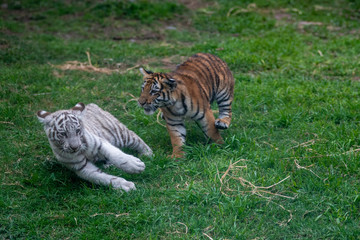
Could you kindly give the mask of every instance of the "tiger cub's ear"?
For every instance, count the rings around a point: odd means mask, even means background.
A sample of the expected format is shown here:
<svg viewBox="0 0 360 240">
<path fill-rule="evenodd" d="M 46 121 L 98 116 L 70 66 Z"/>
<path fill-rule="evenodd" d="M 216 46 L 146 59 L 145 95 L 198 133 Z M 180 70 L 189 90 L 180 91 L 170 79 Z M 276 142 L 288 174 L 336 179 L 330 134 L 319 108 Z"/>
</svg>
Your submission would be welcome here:
<svg viewBox="0 0 360 240">
<path fill-rule="evenodd" d="M 143 68 L 139 68 L 139 69 L 143 76 L 149 75 L 153 73 L 152 71 L 149 71 Z"/>
<path fill-rule="evenodd" d="M 177 87 L 177 83 L 175 79 L 171 78 L 167 79 L 165 79 L 164 82 L 166 84 L 169 86 L 171 91 L 172 91 Z"/>
<path fill-rule="evenodd" d="M 41 110 L 37 112 L 37 116 L 39 121 L 44 124 L 48 122 L 50 119 L 51 118 L 47 117 L 51 115 L 51 113 L 43 110 Z"/>
<path fill-rule="evenodd" d="M 81 113 L 85 108 L 85 104 L 81 102 L 78 103 L 72 108 L 73 112 L 77 113 Z"/>
</svg>

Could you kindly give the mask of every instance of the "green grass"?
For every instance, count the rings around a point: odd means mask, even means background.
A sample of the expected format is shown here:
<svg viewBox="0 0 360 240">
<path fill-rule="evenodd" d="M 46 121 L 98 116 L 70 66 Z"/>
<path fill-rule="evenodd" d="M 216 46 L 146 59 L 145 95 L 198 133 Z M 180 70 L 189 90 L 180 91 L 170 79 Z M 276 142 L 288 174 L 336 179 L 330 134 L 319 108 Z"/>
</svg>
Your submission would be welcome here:
<svg viewBox="0 0 360 240">
<path fill-rule="evenodd" d="M 360 113 L 359 2 L 349 0 L 319 1 L 234 1 L 229 0 L 209 1 L 44 1 L 37 0 L 9 1 L 4 0 L 0 12 L 0 178 L 0 239 L 284 239 L 360 239 L 360 166 L 359 155 Z M 195 123 L 189 122 L 185 159 L 175 161 L 167 157 L 171 152 L 168 133 L 156 120 L 156 116 L 146 116 L 132 99 L 139 96 L 142 76 L 134 66 L 140 65 L 161 71 L 168 71 L 185 59 L 198 52 L 208 52 L 218 55 L 227 62 L 236 79 L 232 126 L 222 133 L 226 143 L 221 146 L 209 144 Z M 141 158 L 146 164 L 146 171 L 138 175 L 129 175 L 115 168 L 104 170 L 135 182 L 137 191 L 125 193 L 106 187 L 96 186 L 82 180 L 56 162 L 42 128 L 34 113 L 39 110 L 53 111 L 72 107 L 79 101 L 86 103 L 94 102 L 114 115 L 145 140 L 155 153 L 153 158 Z M 55 67 L 69 61 L 87 62 L 87 50 L 94 66 L 112 69 L 120 68 L 121 73 L 106 74 L 71 70 L 61 70 Z"/>
</svg>

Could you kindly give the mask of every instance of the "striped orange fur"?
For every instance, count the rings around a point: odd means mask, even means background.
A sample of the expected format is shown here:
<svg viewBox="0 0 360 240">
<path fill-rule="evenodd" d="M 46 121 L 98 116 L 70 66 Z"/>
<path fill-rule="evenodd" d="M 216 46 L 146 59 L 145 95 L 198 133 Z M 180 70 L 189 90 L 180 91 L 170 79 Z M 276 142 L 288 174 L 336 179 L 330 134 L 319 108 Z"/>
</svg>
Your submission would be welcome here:
<svg viewBox="0 0 360 240">
<path fill-rule="evenodd" d="M 224 143 L 218 129 L 227 129 L 230 124 L 232 115 L 231 106 L 233 99 L 234 83 L 234 79 L 232 74 L 226 63 L 216 56 L 204 53 L 198 53 L 187 60 L 176 68 L 173 72 L 167 73 L 156 73 L 140 68 L 141 73 L 143 74 L 144 82 L 142 86 L 142 91 L 138 101 L 139 106 L 143 107 L 146 114 L 153 114 L 157 108 L 161 108 L 171 140 L 173 151 L 172 157 L 183 157 L 183 152 L 181 146 L 185 143 L 186 131 L 184 121 L 187 118 L 197 121 L 200 125 L 205 134 L 217 143 Z M 217 102 L 219 109 L 219 118 L 215 120 L 213 113 L 210 106 L 213 101 Z"/>
</svg>

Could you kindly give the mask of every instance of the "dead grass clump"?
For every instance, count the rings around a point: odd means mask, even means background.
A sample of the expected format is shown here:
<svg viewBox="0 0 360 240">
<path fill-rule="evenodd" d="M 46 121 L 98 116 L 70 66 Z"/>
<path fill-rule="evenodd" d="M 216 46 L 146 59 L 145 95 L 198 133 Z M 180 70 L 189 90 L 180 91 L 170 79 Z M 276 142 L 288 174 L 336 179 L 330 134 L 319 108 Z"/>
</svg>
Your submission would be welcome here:
<svg viewBox="0 0 360 240">
<path fill-rule="evenodd" d="M 290 178 L 290 175 L 278 182 L 268 186 L 258 186 L 246 179 L 240 176 L 241 172 L 240 169 L 247 168 L 247 165 L 239 165 L 240 162 L 248 161 L 245 159 L 240 159 L 234 163 L 230 163 L 227 169 L 221 177 L 218 174 L 221 186 L 220 185 L 220 189 L 221 193 L 229 197 L 233 196 L 237 196 L 239 194 L 248 194 L 255 195 L 261 198 L 266 199 L 269 203 L 273 203 L 282 209 L 288 212 L 290 216 L 287 220 L 280 222 L 279 225 L 285 225 L 292 220 L 292 214 L 290 210 L 288 210 L 283 206 L 273 201 L 274 197 L 279 197 L 289 199 L 295 199 L 295 197 L 286 195 L 272 190 L 278 185 Z M 244 190 L 237 190 L 232 188 L 231 185 L 234 185 L 233 180 L 237 181 L 242 186 Z M 234 184 L 237 186 L 239 184 Z"/>
<path fill-rule="evenodd" d="M 174 224 L 182 225 L 182 228 L 184 228 L 184 230 L 180 231 L 176 229 L 175 231 L 171 232 L 165 232 L 168 234 L 185 234 L 185 236 L 188 232 L 188 226 L 185 224 L 181 222 L 177 222 Z"/>
<path fill-rule="evenodd" d="M 280 181 L 276 183 L 269 186 L 257 186 L 251 182 L 240 176 L 236 176 L 236 174 L 239 174 L 239 169 L 246 168 L 247 168 L 247 165 L 242 165 L 238 166 L 237 164 L 242 161 L 247 161 L 244 159 L 240 159 L 234 163 L 230 163 L 228 168 L 222 176 L 221 175 L 220 181 L 221 185 L 220 190 L 227 195 L 226 192 L 237 192 L 237 190 L 231 189 L 228 183 L 229 183 L 230 180 L 236 180 L 244 187 L 244 191 L 239 191 L 239 193 L 250 193 L 264 198 L 269 199 L 273 196 L 277 196 L 290 199 L 294 199 L 294 197 L 288 196 L 282 194 L 271 192 L 270 190 L 281 183 L 290 178 L 290 176 L 288 176 Z"/>
<path fill-rule="evenodd" d="M 114 213 L 96 213 L 92 215 L 89 217 L 102 216 L 106 216 L 104 215 L 109 216 L 115 216 L 113 217 L 117 218 L 121 216 L 129 216 L 129 213 L 122 213 L 118 214 Z"/>
<path fill-rule="evenodd" d="M 118 73 L 124 73 L 135 68 L 141 67 L 138 65 L 134 66 L 121 71 L 120 69 L 101 68 L 99 67 L 93 66 L 91 60 L 90 53 L 87 51 L 86 53 L 88 58 L 88 62 L 70 61 L 68 61 L 61 65 L 51 65 L 54 67 L 61 70 L 76 70 L 90 72 L 94 72 L 107 74 Z"/>
</svg>

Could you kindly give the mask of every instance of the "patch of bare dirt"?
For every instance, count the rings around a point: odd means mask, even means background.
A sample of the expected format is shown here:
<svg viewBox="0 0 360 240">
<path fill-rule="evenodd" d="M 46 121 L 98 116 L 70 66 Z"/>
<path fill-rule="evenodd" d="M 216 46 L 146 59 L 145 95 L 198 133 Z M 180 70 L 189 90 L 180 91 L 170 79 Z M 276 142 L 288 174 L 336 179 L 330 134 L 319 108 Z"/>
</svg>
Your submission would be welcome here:
<svg viewBox="0 0 360 240">
<path fill-rule="evenodd" d="M 230 8 L 227 14 L 227 17 L 239 15 L 246 13 L 254 12 L 265 16 L 269 16 L 275 18 L 277 21 L 277 25 L 280 25 L 284 23 L 292 23 L 295 21 L 293 17 L 293 14 L 302 14 L 301 11 L 295 8 L 282 8 L 278 9 L 260 8 L 254 3 L 250 3 L 252 4 L 248 4 L 246 8 L 244 8 L 237 6 Z"/>
<path fill-rule="evenodd" d="M 67 61 L 62 64 L 56 65 L 50 65 L 55 69 L 53 73 L 55 77 L 59 78 L 63 77 L 63 74 L 57 70 L 68 71 L 66 70 L 75 71 L 80 71 L 96 73 L 105 74 L 111 74 L 116 73 L 123 74 L 129 71 L 136 70 L 141 67 L 144 67 L 150 70 L 154 67 L 164 69 L 167 71 L 171 71 L 175 69 L 177 65 L 185 61 L 189 57 L 187 56 L 173 55 L 173 56 L 161 58 L 144 58 L 140 60 L 135 64 L 131 66 L 129 64 L 121 63 L 116 63 L 115 66 L 117 67 L 99 67 L 92 64 L 90 52 L 86 52 L 88 58 L 88 62 L 82 62 L 75 60 L 71 61 Z"/>
<path fill-rule="evenodd" d="M 10 47 L 10 44 L 5 40 L 0 39 L 0 49 L 6 49 Z"/>
<path fill-rule="evenodd" d="M 89 72 L 93 72 L 106 74 L 119 73 L 124 73 L 133 69 L 140 67 L 140 65 L 136 65 L 129 68 L 122 68 L 121 70 L 120 66 L 123 64 L 117 64 L 118 68 L 98 67 L 93 65 L 91 59 L 90 52 L 86 52 L 88 58 L 88 62 L 80 62 L 76 60 L 72 61 L 66 61 L 65 63 L 58 65 L 52 65 L 54 68 L 62 70 L 75 70 Z M 59 77 L 62 75 L 58 73 L 60 72 L 54 71 L 54 76 Z"/>
<path fill-rule="evenodd" d="M 166 36 L 166 31 L 181 31 L 185 30 L 190 31 L 196 31 L 192 26 L 191 18 L 186 15 L 192 13 L 187 13 L 184 15 L 175 16 L 173 20 L 156 21 L 150 25 L 141 23 L 137 20 L 125 19 L 121 19 L 113 17 L 106 18 L 102 24 L 91 22 L 82 23 L 83 26 L 78 26 L 84 29 L 79 31 L 77 29 L 64 32 L 52 33 L 63 39 L 85 39 L 90 37 L 93 38 L 105 38 L 118 41 L 122 40 L 135 42 L 148 41 L 155 41 L 164 40 Z M 10 9 L 6 4 L 1 5 L 4 19 L 11 19 L 23 23 L 28 31 L 36 32 L 40 33 L 47 30 L 35 26 L 37 21 L 42 21 L 45 17 L 44 13 L 48 9 L 28 10 L 21 7 L 20 5 L 18 9 Z M 213 4 L 202 0 L 197 1 L 187 0 L 181 0 L 176 2 L 182 4 L 191 11 L 207 7 Z M 74 22 L 78 22 L 82 17 L 84 13 L 80 12 L 68 14 L 59 17 L 62 21 L 71 23 Z M 12 33 L 20 36 L 23 33 Z"/>
<path fill-rule="evenodd" d="M 254 12 L 266 16 L 270 16 L 276 19 L 276 26 L 287 24 L 295 24 L 297 28 L 300 32 L 304 32 L 306 27 L 319 26 L 324 26 L 329 31 L 336 32 L 344 30 L 340 27 L 326 24 L 322 22 L 304 21 L 298 20 L 301 16 L 303 14 L 302 11 L 296 8 L 283 8 L 275 9 L 263 8 L 259 8 L 255 3 L 251 3 L 244 7 L 234 6 L 228 10 L 227 17 L 240 15 L 245 13 Z M 321 12 L 330 12 L 339 14 L 343 14 L 340 10 L 330 7 L 319 5 L 314 5 L 314 11 Z M 352 30 L 347 34 L 358 34 L 360 31 L 358 30 Z"/>
<path fill-rule="evenodd" d="M 274 10 L 273 13 L 274 18 L 279 21 L 282 20 L 288 21 L 292 20 L 292 15 L 286 12 L 284 12 L 280 10 Z"/>
<path fill-rule="evenodd" d="M 101 35 L 106 37 L 106 38 L 118 41 L 122 41 L 122 40 L 134 42 L 149 41 L 159 41 L 164 40 L 165 36 L 164 31 L 165 26 L 159 24 L 153 27 L 145 26 L 141 25 L 135 20 L 127 20 L 111 19 L 106 25 L 101 27 L 99 26 L 94 26 L 91 28 L 95 31 L 99 30 L 101 31 Z"/>
<path fill-rule="evenodd" d="M 164 68 L 171 71 L 172 69 L 173 71 L 176 67 L 178 65 L 184 62 L 188 57 L 189 56 L 185 56 L 173 55 L 175 56 L 167 57 L 163 58 L 160 60 L 162 65 L 162 68 Z"/>
<path fill-rule="evenodd" d="M 360 81 L 360 76 L 353 76 L 352 79 L 354 81 Z"/>
<path fill-rule="evenodd" d="M 317 22 L 303 21 L 299 21 L 297 25 L 299 29 L 304 29 L 305 26 L 321 26 L 324 24 L 321 22 Z"/>
<path fill-rule="evenodd" d="M 213 3 L 207 1 L 199 0 L 178 0 L 177 3 L 183 4 L 185 6 L 189 9 L 192 10 L 197 10 L 201 8 L 206 8 L 212 5 Z"/>
<path fill-rule="evenodd" d="M 115 36 L 111 38 L 114 40 L 129 40 L 135 42 L 135 41 L 148 40 L 160 40 L 164 39 L 164 36 L 158 33 L 149 33 L 149 32 L 141 35 L 133 36 Z"/>
</svg>

